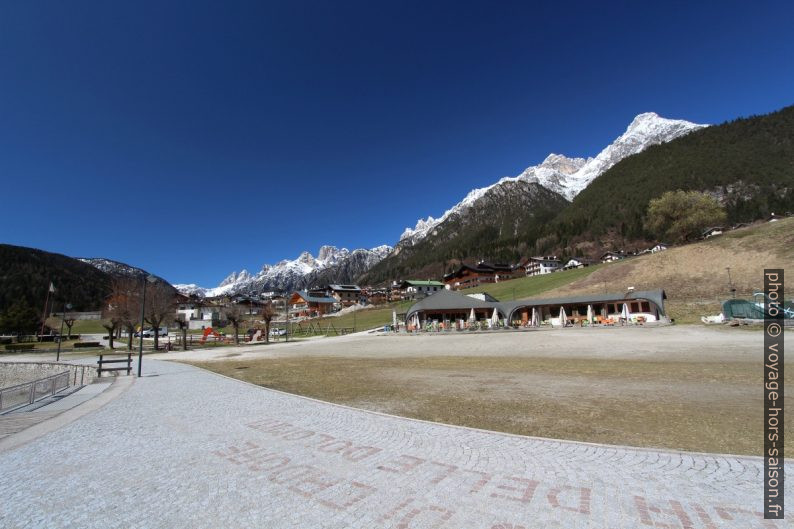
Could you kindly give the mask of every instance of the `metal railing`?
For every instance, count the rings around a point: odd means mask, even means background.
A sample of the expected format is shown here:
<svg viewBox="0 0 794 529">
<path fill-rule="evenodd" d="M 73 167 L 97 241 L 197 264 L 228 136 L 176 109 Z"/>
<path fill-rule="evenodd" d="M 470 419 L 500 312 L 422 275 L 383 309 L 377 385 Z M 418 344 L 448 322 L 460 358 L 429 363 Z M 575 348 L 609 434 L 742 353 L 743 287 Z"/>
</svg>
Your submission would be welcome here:
<svg viewBox="0 0 794 529">
<path fill-rule="evenodd" d="M 9 411 L 13 409 L 28 405 L 44 398 L 52 395 L 70 386 L 70 371 L 64 371 L 64 372 L 34 381 L 0 389 L 0 412 Z"/>
</svg>

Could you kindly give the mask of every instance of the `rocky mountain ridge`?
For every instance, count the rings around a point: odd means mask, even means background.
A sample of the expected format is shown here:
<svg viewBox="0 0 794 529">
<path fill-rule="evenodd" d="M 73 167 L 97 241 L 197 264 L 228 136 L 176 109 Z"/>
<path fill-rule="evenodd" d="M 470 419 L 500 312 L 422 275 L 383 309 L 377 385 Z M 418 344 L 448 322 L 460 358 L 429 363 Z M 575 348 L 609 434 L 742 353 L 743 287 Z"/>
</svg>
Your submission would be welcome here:
<svg viewBox="0 0 794 529">
<path fill-rule="evenodd" d="M 392 247 L 384 245 L 369 249 L 357 249 L 352 251 L 327 245 L 320 248 L 316 257 L 307 251 L 302 252 L 296 259 L 280 261 L 274 265 L 265 264 L 258 273 L 252 274 L 246 270 L 231 273 L 216 288 L 204 288 L 194 284 L 180 284 L 174 285 L 182 294 L 209 297 L 242 294 L 254 294 L 264 291 L 287 291 L 333 283 L 351 283 L 392 251 Z"/>
<path fill-rule="evenodd" d="M 464 199 L 437 218 L 430 216 L 425 219 L 419 219 L 414 228 L 406 228 L 396 246 L 398 248 L 415 244 L 434 232 L 436 227 L 455 214 L 459 214 L 472 207 L 491 189 L 518 180 L 535 182 L 552 191 L 561 195 L 570 201 L 594 180 L 624 158 L 642 151 L 649 146 L 667 142 L 709 125 L 698 124 L 683 120 L 665 119 L 652 111 L 637 115 L 624 132 L 594 158 L 570 158 L 566 156 L 552 153 L 538 165 L 529 167 L 516 177 L 503 177 L 494 184 L 486 187 L 472 190 Z"/>
</svg>

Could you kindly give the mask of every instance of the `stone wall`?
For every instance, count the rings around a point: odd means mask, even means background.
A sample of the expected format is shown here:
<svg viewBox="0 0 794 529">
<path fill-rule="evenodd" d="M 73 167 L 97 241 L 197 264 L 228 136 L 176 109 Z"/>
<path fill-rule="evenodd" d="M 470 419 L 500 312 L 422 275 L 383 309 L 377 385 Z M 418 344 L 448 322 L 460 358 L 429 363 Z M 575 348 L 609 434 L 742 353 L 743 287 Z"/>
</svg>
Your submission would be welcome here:
<svg viewBox="0 0 794 529">
<path fill-rule="evenodd" d="M 35 362 L 0 362 L 0 389 L 41 379 L 70 370 L 70 385 L 90 384 L 97 376 L 96 366 L 59 363 Z"/>
</svg>

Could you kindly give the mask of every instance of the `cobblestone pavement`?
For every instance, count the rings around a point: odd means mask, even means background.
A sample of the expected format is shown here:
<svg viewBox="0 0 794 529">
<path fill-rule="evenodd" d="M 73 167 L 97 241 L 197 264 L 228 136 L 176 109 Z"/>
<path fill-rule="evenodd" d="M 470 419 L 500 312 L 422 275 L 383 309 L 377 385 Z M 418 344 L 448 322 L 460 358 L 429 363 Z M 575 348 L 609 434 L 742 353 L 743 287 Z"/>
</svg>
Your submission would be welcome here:
<svg viewBox="0 0 794 529">
<path fill-rule="evenodd" d="M 510 436 L 380 415 L 269 391 L 183 365 L 146 360 L 146 375 L 119 397 L 93 413 L 18 448 L 0 454 L 0 527 L 157 528 L 161 527 L 222 528 L 244 527 L 275 528 L 459 528 L 474 529 L 565 528 L 766 528 L 789 527 L 784 521 L 764 521 L 759 513 L 762 505 L 761 461 L 757 459 L 640 450 Z"/>
</svg>

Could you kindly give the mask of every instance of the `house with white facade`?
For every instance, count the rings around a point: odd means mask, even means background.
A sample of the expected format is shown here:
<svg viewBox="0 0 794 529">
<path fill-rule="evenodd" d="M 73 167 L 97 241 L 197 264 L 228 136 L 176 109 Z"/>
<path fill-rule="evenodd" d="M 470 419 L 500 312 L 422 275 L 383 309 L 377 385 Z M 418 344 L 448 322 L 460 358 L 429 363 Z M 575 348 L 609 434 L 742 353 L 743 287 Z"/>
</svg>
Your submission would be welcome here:
<svg viewBox="0 0 794 529">
<path fill-rule="evenodd" d="M 542 256 L 538 257 L 531 257 L 524 266 L 525 272 L 527 277 L 551 273 L 561 269 L 562 265 L 561 261 L 555 256 Z"/>
<path fill-rule="evenodd" d="M 564 270 L 567 270 L 577 268 L 583 268 L 599 263 L 592 259 L 585 258 L 579 257 L 575 257 L 570 259 L 563 267 Z"/>
<path fill-rule="evenodd" d="M 400 283 L 399 288 L 402 292 L 402 299 L 419 299 L 445 289 L 445 284 L 438 281 L 428 280 L 405 280 Z"/>
<path fill-rule="evenodd" d="M 220 307 L 215 305 L 189 302 L 181 303 L 177 306 L 177 318 L 183 319 L 189 322 L 189 329 L 201 329 L 218 325 L 220 318 Z"/>
</svg>

